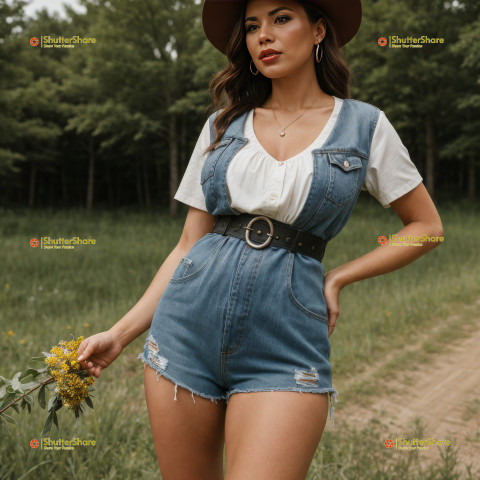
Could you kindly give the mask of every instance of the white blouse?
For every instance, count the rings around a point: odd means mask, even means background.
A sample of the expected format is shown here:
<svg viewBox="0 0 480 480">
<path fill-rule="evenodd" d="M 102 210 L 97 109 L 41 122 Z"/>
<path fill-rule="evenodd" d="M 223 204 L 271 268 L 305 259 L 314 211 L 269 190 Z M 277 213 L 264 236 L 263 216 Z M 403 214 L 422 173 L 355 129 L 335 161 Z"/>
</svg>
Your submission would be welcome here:
<svg viewBox="0 0 480 480">
<path fill-rule="evenodd" d="M 330 117 L 325 126 L 314 142 L 301 152 L 284 161 L 278 161 L 265 150 L 256 137 L 253 125 L 253 109 L 248 112 L 244 128 L 244 136 L 249 140 L 233 157 L 228 167 L 226 177 L 228 200 L 232 208 L 242 212 L 261 214 L 291 225 L 300 213 L 307 198 L 313 175 L 313 157 L 311 151 L 322 146 L 335 125 L 343 102 L 340 98 L 334 97 L 335 105 Z M 416 187 L 423 180 L 397 133 L 382 110 L 372 140 L 371 150 L 365 179 L 362 189 L 367 190 L 386 208 L 395 200 Z M 201 171 L 206 156 L 202 153 L 210 144 L 210 135 L 209 122 L 207 118 L 174 199 L 207 212 L 204 196 L 200 183 Z"/>
</svg>

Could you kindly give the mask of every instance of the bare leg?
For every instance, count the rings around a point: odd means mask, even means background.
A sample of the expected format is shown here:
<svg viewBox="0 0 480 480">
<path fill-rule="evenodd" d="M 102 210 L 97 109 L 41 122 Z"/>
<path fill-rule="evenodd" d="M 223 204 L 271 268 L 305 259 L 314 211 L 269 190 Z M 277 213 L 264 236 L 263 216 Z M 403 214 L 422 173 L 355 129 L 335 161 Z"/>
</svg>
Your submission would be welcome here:
<svg viewBox="0 0 480 480">
<path fill-rule="evenodd" d="M 194 404 L 191 392 L 181 387 L 177 387 L 177 401 L 174 401 L 174 383 L 163 377 L 157 376 L 156 371 L 144 363 L 144 381 L 147 407 L 158 461 L 163 480 L 223 480 L 223 459 L 225 408 L 225 401 L 217 400 L 217 403 L 194 394 L 195 400 Z"/>
<path fill-rule="evenodd" d="M 235 394 L 230 398 L 227 408 L 225 431 L 226 435 L 225 451 L 226 455 L 226 480 L 304 480 L 306 476 L 325 427 L 328 409 L 328 394 L 289 392 L 252 392 Z"/>
</svg>

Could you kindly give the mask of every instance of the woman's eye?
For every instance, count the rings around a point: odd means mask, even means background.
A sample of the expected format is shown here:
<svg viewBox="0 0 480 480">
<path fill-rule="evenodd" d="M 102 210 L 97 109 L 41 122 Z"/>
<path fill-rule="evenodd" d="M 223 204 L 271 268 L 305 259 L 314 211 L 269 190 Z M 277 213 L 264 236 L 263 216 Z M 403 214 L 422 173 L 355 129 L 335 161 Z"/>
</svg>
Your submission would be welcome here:
<svg viewBox="0 0 480 480">
<path fill-rule="evenodd" d="M 283 20 L 279 23 L 283 24 L 287 21 L 290 20 L 290 17 L 282 15 L 276 18 L 275 21 L 279 20 Z M 255 25 L 253 24 L 247 25 L 246 32 L 252 31 L 250 27 L 254 27 Z M 284 19 L 285 21 L 283 21 Z"/>
</svg>

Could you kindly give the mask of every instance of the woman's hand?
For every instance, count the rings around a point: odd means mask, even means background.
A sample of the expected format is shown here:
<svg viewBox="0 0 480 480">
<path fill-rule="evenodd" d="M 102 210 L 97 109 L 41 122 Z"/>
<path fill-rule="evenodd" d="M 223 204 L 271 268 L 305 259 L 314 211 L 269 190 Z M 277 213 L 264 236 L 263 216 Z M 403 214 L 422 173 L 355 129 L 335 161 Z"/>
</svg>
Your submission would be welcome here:
<svg viewBox="0 0 480 480">
<path fill-rule="evenodd" d="M 108 366 L 119 356 L 123 349 L 123 347 L 117 339 L 111 332 L 106 331 L 88 337 L 82 341 L 78 348 L 79 360 L 81 367 L 87 371 L 89 375 L 93 375 L 98 378 L 102 370 Z"/>
<path fill-rule="evenodd" d="M 335 273 L 332 271 L 326 274 L 324 278 L 324 295 L 326 302 L 327 307 L 328 329 L 328 337 L 330 337 L 335 327 L 336 321 L 339 315 L 339 297 L 341 289 L 342 288 L 339 284 L 335 279 Z"/>
</svg>

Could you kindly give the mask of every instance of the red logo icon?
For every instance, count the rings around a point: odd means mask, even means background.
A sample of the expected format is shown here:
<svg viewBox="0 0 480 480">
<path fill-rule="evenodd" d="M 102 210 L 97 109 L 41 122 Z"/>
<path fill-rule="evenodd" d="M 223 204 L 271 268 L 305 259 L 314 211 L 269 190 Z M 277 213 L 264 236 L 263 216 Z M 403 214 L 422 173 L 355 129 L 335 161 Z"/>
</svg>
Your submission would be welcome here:
<svg viewBox="0 0 480 480">
<path fill-rule="evenodd" d="M 33 448 L 37 448 L 39 445 L 39 444 L 38 440 L 34 439 L 33 438 L 30 442 L 30 446 Z"/>
<path fill-rule="evenodd" d="M 384 37 L 380 37 L 378 40 L 378 44 L 382 47 L 387 45 L 387 39 Z"/>
<path fill-rule="evenodd" d="M 38 239 L 34 238 L 33 237 L 30 241 L 30 243 L 31 247 L 35 247 L 34 248 L 38 247 L 39 243 Z"/>
<path fill-rule="evenodd" d="M 393 444 L 393 440 L 389 439 L 387 439 L 384 443 L 386 448 L 392 448 L 394 443 Z"/>
<path fill-rule="evenodd" d="M 378 243 L 382 245 L 386 244 L 387 240 L 388 239 L 384 236 L 380 236 L 379 238 L 378 236 Z"/>
<path fill-rule="evenodd" d="M 39 41 L 37 37 L 32 37 L 30 40 L 30 44 L 35 47 L 36 46 L 39 44 Z"/>
</svg>

